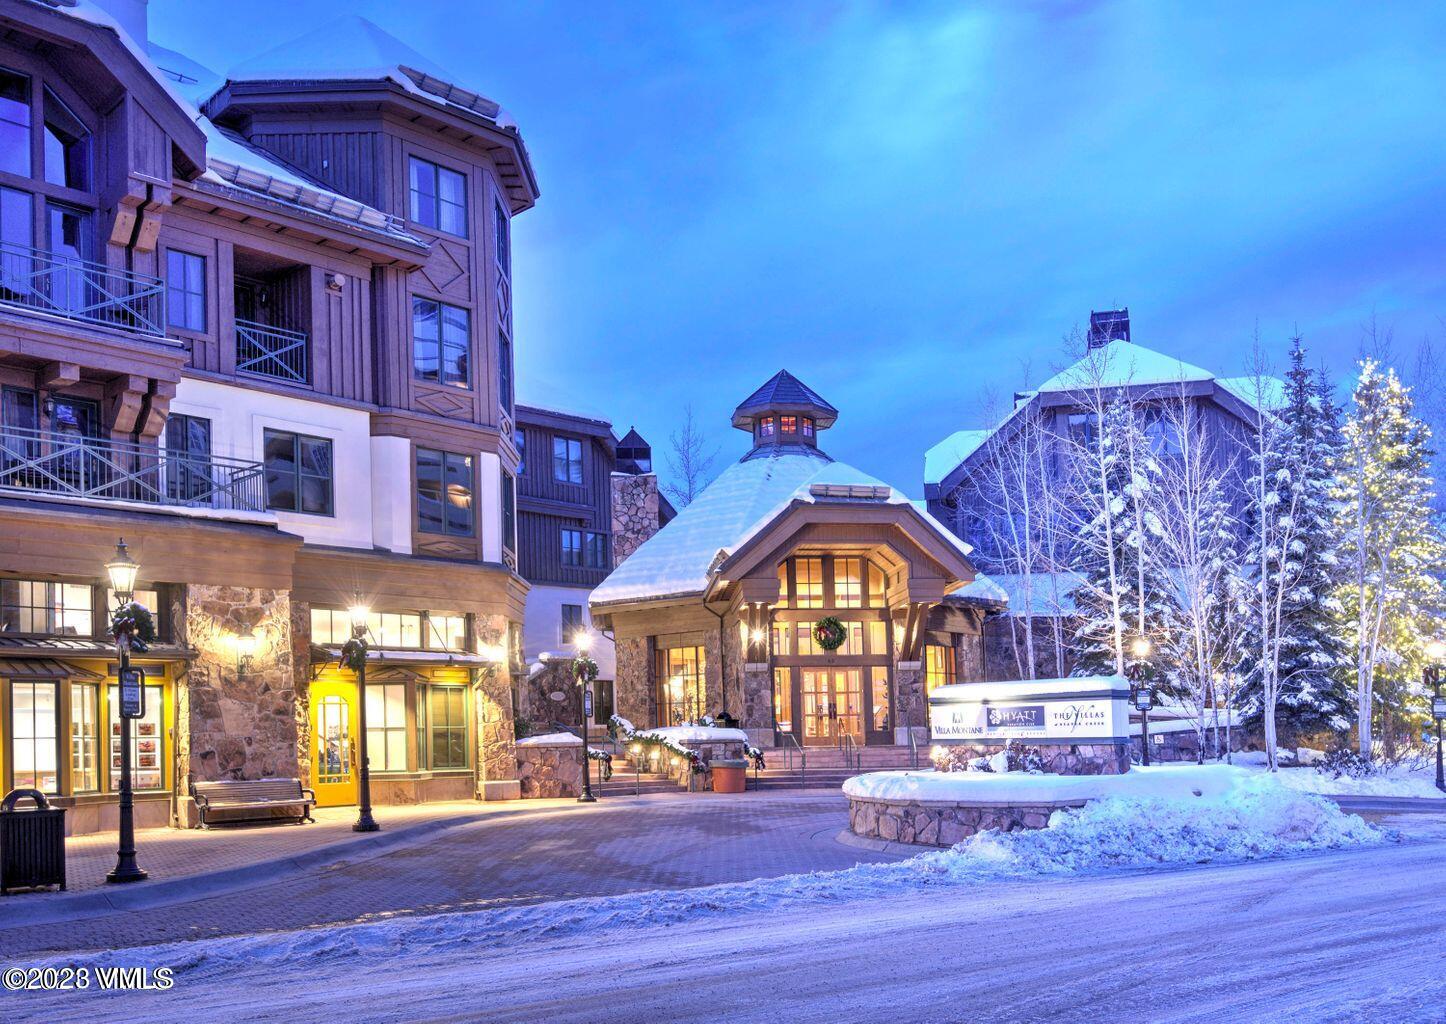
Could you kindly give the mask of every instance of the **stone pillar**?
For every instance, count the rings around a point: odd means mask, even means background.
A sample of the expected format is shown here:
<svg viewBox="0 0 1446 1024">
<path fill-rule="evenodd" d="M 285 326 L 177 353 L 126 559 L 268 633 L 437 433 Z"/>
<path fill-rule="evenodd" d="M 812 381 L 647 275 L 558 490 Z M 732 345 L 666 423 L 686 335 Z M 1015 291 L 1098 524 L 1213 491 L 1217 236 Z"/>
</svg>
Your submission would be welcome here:
<svg viewBox="0 0 1446 1024">
<path fill-rule="evenodd" d="M 310 603 L 292 600 L 291 605 L 291 661 L 295 696 L 294 711 L 298 739 L 297 748 L 298 773 L 305 786 L 311 777 L 312 753 L 312 735 L 309 710 L 310 706 L 311 660 Z"/>
<path fill-rule="evenodd" d="M 629 720 L 638 728 L 654 727 L 655 699 L 653 688 L 653 647 L 650 637 L 630 637 L 616 639 L 616 668 L 614 690 L 615 713 Z"/>
<path fill-rule="evenodd" d="M 576 797 L 582 792 L 582 745 L 576 741 L 543 744 L 533 740 L 520 742 L 516 747 L 521 798 L 545 798 Z"/>
<path fill-rule="evenodd" d="M 557 656 L 545 661 L 537 671 L 530 671 L 522 687 L 522 711 L 518 713 L 526 720 L 534 734 L 554 732 L 553 723 L 560 723 L 573 728 L 580 723 L 582 711 L 581 690 L 573 673 L 572 658 Z M 553 699 L 554 693 L 562 693 L 562 701 Z"/>
<path fill-rule="evenodd" d="M 620 564 L 643 543 L 658 531 L 660 506 L 657 475 L 653 474 L 630 475 L 614 473 L 611 478 L 611 522 L 613 537 L 613 555 L 614 567 Z"/>
<path fill-rule="evenodd" d="M 474 690 L 477 778 L 477 798 L 486 801 L 516 799 L 520 797 L 515 750 L 515 733 L 509 658 L 507 666 L 487 666 L 478 670 L 478 684 Z M 474 620 L 478 643 L 489 646 L 504 645 L 510 650 L 508 620 L 502 615 L 477 615 Z"/>
<path fill-rule="evenodd" d="M 187 584 L 173 606 L 178 642 L 198 652 L 185 675 L 176 685 L 176 781 L 180 824 L 192 824 L 193 814 L 188 794 L 190 780 L 251 779 L 274 777 L 303 777 L 298 750 L 298 718 L 294 680 L 291 606 L 288 591 Z M 255 653 L 243 670 L 238 667 L 236 637 L 249 630 L 256 639 Z"/>
<path fill-rule="evenodd" d="M 909 730 L 913 728 L 920 743 L 927 742 L 927 714 L 924 691 L 924 672 L 922 663 L 917 661 L 900 661 L 895 664 L 894 679 L 895 743 L 903 745 L 909 743 Z"/>
<path fill-rule="evenodd" d="M 773 672 L 769 662 L 750 663 L 743 664 L 742 675 L 742 707 L 740 713 L 741 727 L 747 731 L 751 745 L 770 748 L 774 741 L 773 703 Z"/>
</svg>

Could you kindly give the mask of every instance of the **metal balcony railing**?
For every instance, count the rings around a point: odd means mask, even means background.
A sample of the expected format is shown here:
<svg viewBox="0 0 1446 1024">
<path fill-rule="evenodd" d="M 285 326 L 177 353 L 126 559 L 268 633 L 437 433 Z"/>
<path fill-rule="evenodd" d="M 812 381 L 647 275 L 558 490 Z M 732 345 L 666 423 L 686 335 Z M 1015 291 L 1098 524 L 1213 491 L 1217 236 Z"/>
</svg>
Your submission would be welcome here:
<svg viewBox="0 0 1446 1024">
<path fill-rule="evenodd" d="M 309 351 L 308 334 L 237 318 L 235 322 L 238 372 L 244 372 L 300 384 L 309 384 Z"/>
<path fill-rule="evenodd" d="M 5 426 L 0 428 L 0 490 L 100 500 L 117 500 L 187 508 L 250 511 L 265 511 L 265 480 L 263 464 L 234 459 L 172 452 L 139 444 Z"/>
<path fill-rule="evenodd" d="M 165 336 L 163 280 L 10 243 L 0 243 L 0 304 L 17 306 L 75 321 L 132 331 L 157 337 Z"/>
</svg>

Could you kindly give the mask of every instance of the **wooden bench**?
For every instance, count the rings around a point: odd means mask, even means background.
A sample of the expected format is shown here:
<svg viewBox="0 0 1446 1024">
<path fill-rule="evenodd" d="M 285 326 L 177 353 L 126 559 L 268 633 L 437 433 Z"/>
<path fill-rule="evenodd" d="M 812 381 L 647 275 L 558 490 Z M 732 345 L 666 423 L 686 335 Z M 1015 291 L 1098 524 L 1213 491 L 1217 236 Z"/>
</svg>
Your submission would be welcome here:
<svg viewBox="0 0 1446 1024">
<path fill-rule="evenodd" d="M 202 829 L 210 827 L 209 816 L 211 812 L 226 812 L 226 821 L 255 820 L 275 817 L 265 812 L 275 808 L 297 808 L 297 823 L 312 822 L 311 809 L 316 803 L 314 791 L 302 786 L 298 778 L 271 778 L 256 780 L 232 780 L 191 782 L 191 793 L 197 804 Z"/>
</svg>

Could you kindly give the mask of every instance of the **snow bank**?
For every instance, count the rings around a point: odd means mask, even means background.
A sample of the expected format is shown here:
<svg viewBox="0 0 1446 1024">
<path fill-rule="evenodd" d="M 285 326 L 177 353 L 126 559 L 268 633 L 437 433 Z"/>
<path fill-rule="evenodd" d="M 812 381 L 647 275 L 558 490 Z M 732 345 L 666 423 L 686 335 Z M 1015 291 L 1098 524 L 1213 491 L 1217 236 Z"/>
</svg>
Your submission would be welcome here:
<svg viewBox="0 0 1446 1024">
<path fill-rule="evenodd" d="M 1442 799 L 1446 797 L 1434 784 L 1434 763 L 1417 766 L 1399 765 L 1382 770 L 1380 774 L 1358 779 L 1345 776 L 1334 778 L 1311 767 L 1281 767 L 1275 776 L 1285 788 L 1298 792 L 1337 796 L 1367 796 L 1415 799 Z M 1232 757 L 1233 763 L 1261 773 L 1266 771 L 1266 754 L 1262 751 L 1236 752 Z M 1280 748 L 1277 755 L 1281 759 L 1293 758 L 1308 764 L 1323 758 L 1323 752 L 1307 748 L 1299 748 L 1293 752 L 1286 748 Z"/>
<path fill-rule="evenodd" d="M 1137 767 L 1122 775 L 1080 776 L 1045 774 L 982 772 L 888 771 L 865 774 L 847 780 L 842 788 L 846 796 L 871 799 L 952 802 L 1029 803 L 1091 800 L 1114 796 L 1140 798 L 1177 799 L 1206 796 L 1221 797 L 1248 775 L 1243 770 L 1223 766 Z"/>
<path fill-rule="evenodd" d="M 591 936 L 622 929 L 680 924 L 701 918 L 878 899 L 936 888 L 983 884 L 994 880 L 1062 877 L 1122 868 L 1148 868 L 1238 861 L 1384 843 L 1395 838 L 1319 797 L 1291 792 L 1271 778 L 1228 767 L 1221 772 L 1231 780 L 1222 792 L 1196 798 L 1109 797 L 1080 808 L 1055 812 L 1047 829 L 1009 833 L 983 832 L 948 850 L 934 851 L 899 862 L 674 891 L 654 891 L 473 912 L 392 919 L 362 924 L 126 949 L 127 966 L 172 967 L 185 983 L 193 984 L 241 969 L 291 971 L 299 962 L 318 967 L 362 956 L 385 963 L 457 952 L 483 960 L 486 951 L 506 951 L 533 939 Z M 115 963 L 115 952 L 57 956 L 49 965 L 103 966 Z"/>
<path fill-rule="evenodd" d="M 571 733 L 558 732 L 555 733 L 526 737 L 515 742 L 515 746 L 519 747 L 542 746 L 581 745 L 581 738 Z"/>
</svg>

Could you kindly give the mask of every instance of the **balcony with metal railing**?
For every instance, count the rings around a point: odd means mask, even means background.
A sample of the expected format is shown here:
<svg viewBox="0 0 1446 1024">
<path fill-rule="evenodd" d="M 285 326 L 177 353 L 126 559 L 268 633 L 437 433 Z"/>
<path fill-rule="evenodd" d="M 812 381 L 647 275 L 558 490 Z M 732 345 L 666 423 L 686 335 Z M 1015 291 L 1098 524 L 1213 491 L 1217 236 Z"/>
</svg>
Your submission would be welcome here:
<svg viewBox="0 0 1446 1024">
<path fill-rule="evenodd" d="M 239 372 L 272 378 L 293 384 L 309 385 L 309 338 L 307 333 L 238 318 L 235 322 L 236 342 L 236 367 Z"/>
<path fill-rule="evenodd" d="M 266 511 L 264 466 L 259 463 L 220 457 L 172 452 L 139 444 L 7 426 L 0 427 L 0 494 L 139 503 L 170 508 L 229 511 L 262 512 Z"/>
<path fill-rule="evenodd" d="M 0 308 L 10 307 L 81 323 L 124 330 L 158 338 L 165 336 L 164 303 L 164 283 L 158 278 L 108 267 L 102 264 L 60 256 L 45 251 L 9 243 L 0 243 Z"/>
</svg>

